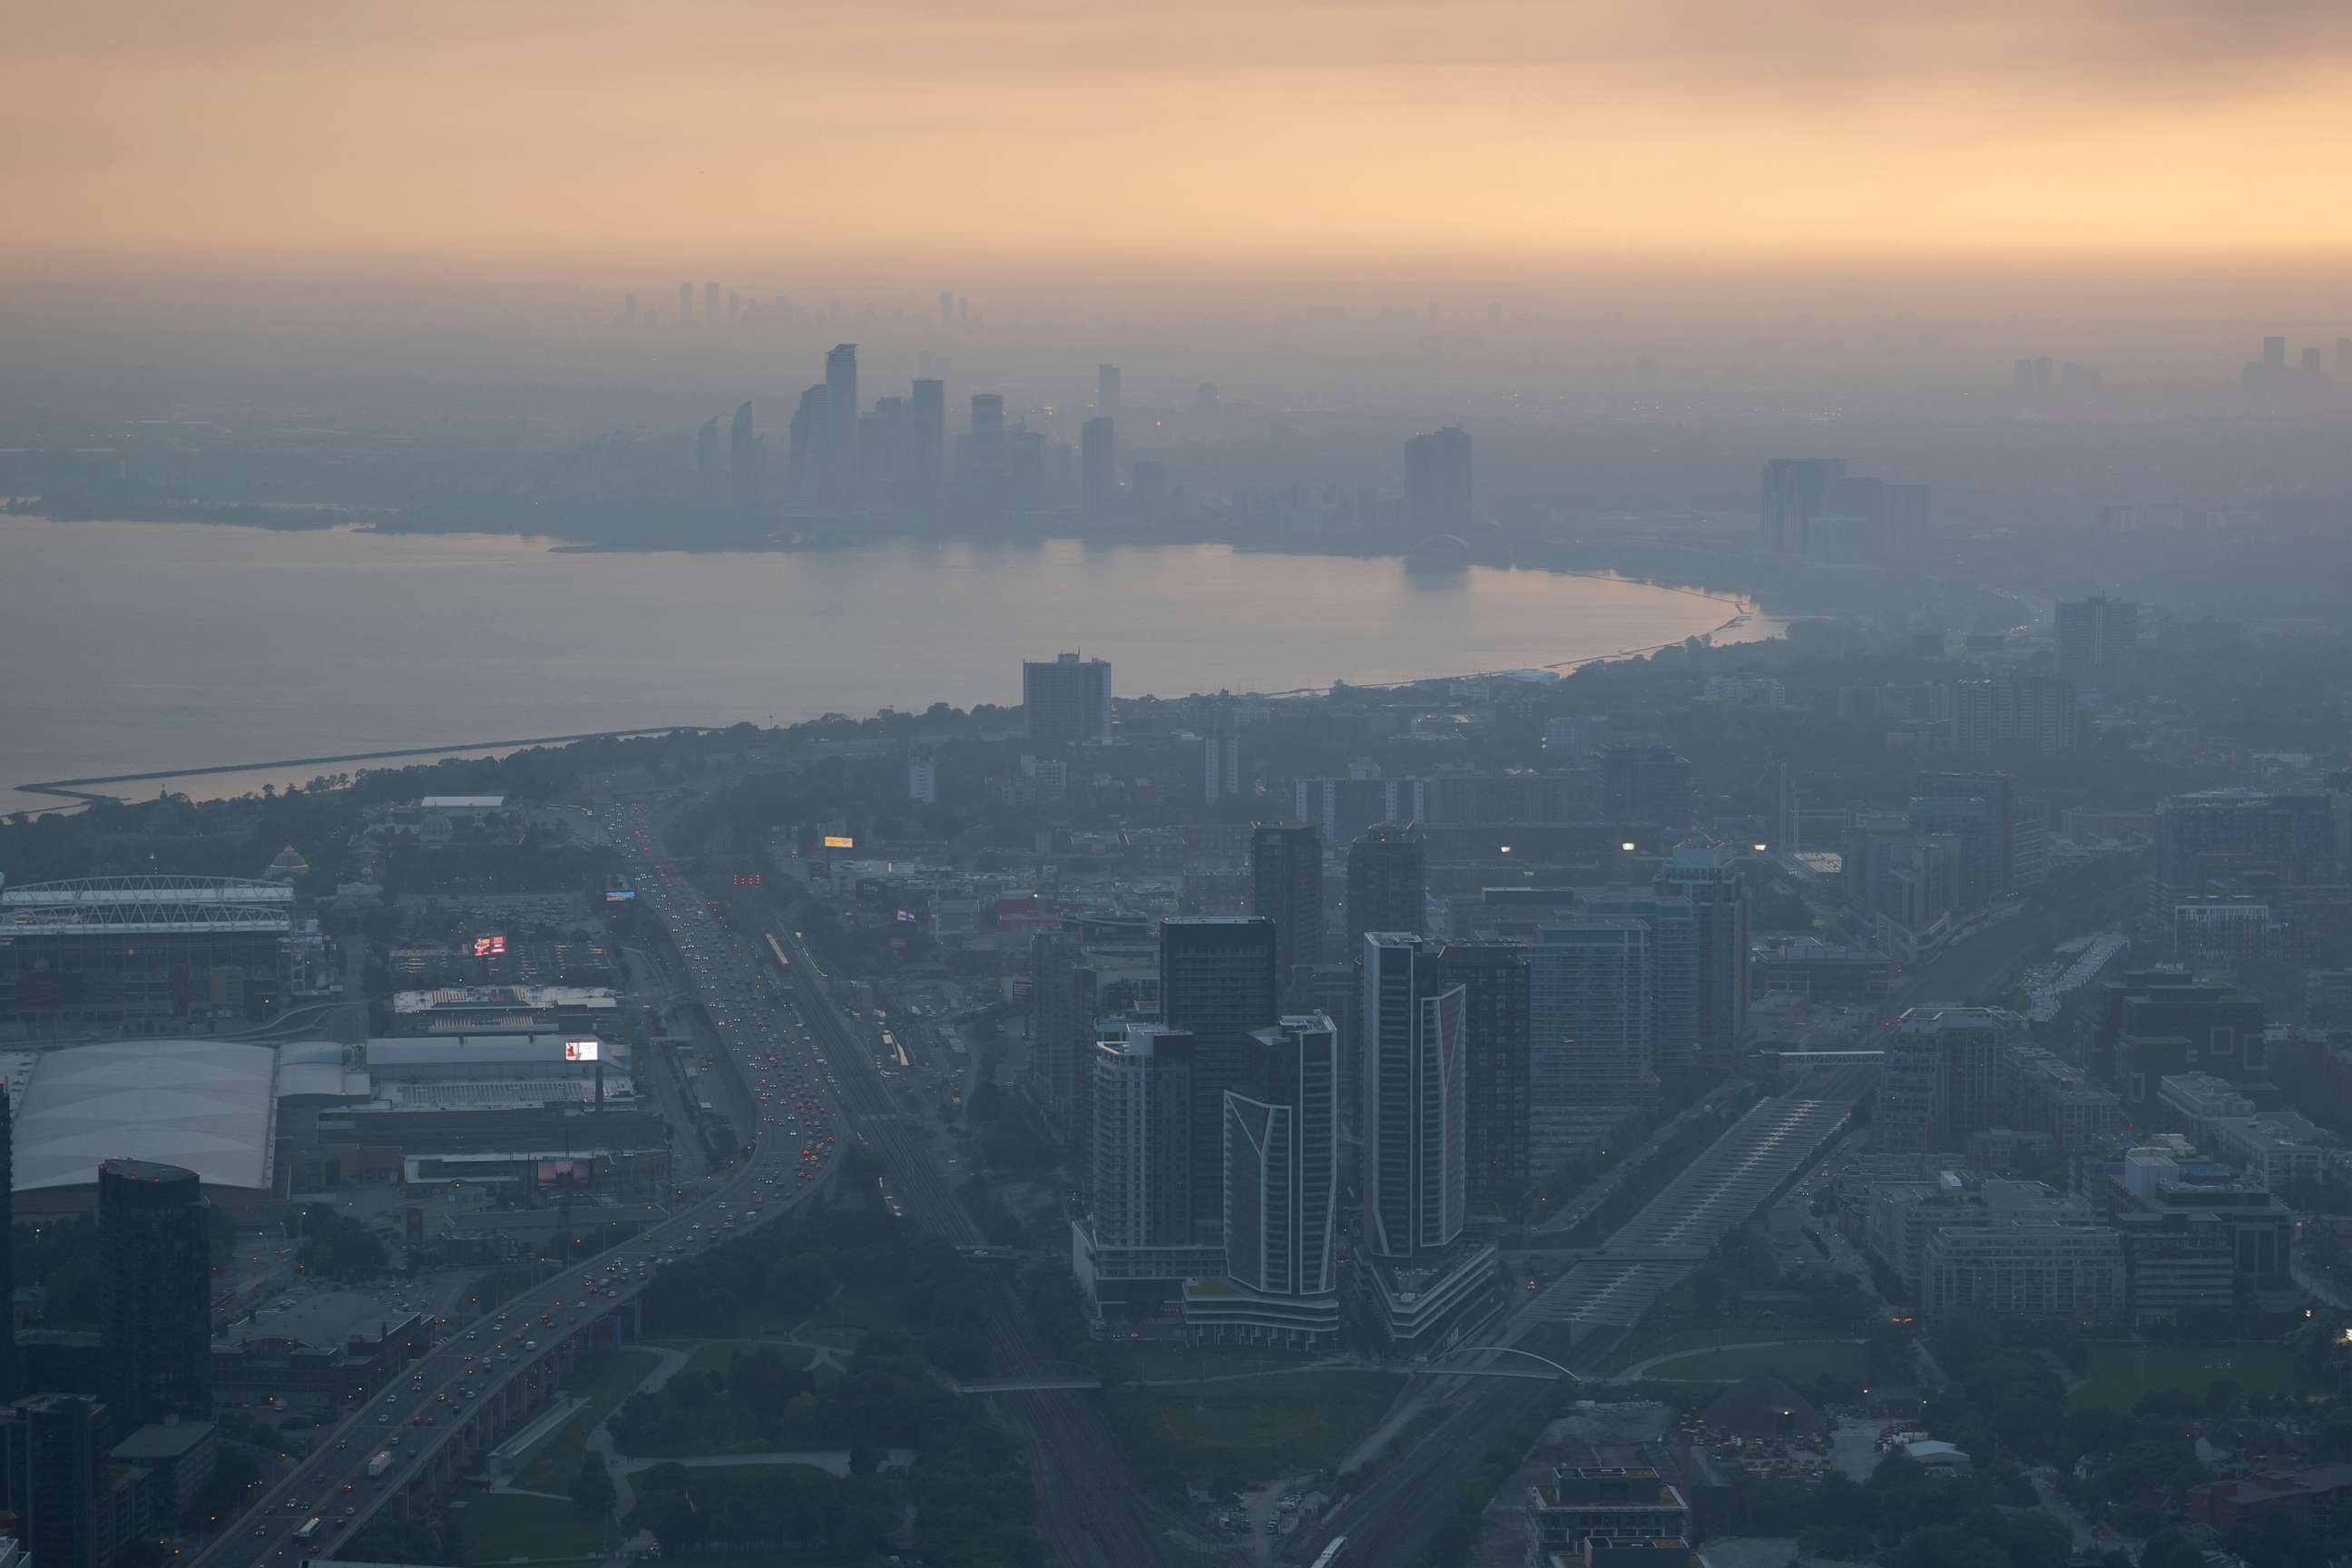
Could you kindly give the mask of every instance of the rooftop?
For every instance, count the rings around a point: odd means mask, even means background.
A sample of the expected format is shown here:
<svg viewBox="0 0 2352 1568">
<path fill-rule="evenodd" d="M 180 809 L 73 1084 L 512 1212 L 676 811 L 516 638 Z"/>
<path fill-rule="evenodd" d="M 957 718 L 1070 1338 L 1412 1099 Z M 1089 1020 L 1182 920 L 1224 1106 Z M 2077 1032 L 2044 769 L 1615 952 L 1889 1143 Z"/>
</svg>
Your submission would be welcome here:
<svg viewBox="0 0 2352 1568">
<path fill-rule="evenodd" d="M 270 1046 L 202 1039 L 157 1039 L 104 1043 L 50 1051 L 40 1057 L 14 1122 L 14 1192 L 94 1184 L 102 1163 L 130 1159 L 194 1170 L 206 1186 L 257 1190 L 269 1188 L 278 1050 Z"/>
<path fill-rule="evenodd" d="M 208 1421 L 176 1421 L 148 1424 L 136 1429 L 114 1447 L 110 1456 L 117 1460 L 138 1461 L 177 1458 L 191 1451 L 214 1434 L 215 1426 Z"/>
</svg>

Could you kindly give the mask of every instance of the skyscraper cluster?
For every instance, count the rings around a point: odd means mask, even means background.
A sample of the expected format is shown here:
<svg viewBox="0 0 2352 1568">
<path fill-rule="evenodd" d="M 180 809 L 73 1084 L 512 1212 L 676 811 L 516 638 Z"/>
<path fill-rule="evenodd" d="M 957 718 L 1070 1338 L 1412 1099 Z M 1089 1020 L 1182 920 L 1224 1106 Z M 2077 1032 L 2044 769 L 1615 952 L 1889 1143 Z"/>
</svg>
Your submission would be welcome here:
<svg viewBox="0 0 2352 1568">
<path fill-rule="evenodd" d="M 1092 1120 L 1082 1140 L 1101 1188 L 1079 1233 L 1080 1275 L 1098 1312 L 1151 1315 L 1178 1309 L 1195 1340 L 1319 1346 L 1335 1331 L 1327 1237 L 1341 1137 L 1351 1132 L 1365 1301 L 1398 1346 L 1441 1344 L 1495 1299 L 1494 1254 L 1472 1217 L 1517 1215 L 1580 1130 L 1587 1139 L 1657 1103 L 1660 1075 L 1729 1070 L 1748 1033 L 1748 890 L 1742 859 L 1721 847 L 1686 845 L 1669 857 L 1652 887 L 1569 895 L 1572 908 L 1522 939 L 1428 939 L 1425 846 L 1410 824 L 1379 824 L 1349 844 L 1340 953 L 1327 953 L 1321 829 L 1307 822 L 1259 823 L 1250 833 L 1252 915 L 1175 917 L 1160 923 L 1157 1019 L 1095 1024 L 1089 1095 L 1059 1063 L 1078 1059 L 1088 994 L 1076 939 L 1060 931 L 1034 939 L 1032 966 L 1041 1083 L 1048 1111 L 1083 1100 Z"/>
<path fill-rule="evenodd" d="M 1759 544 L 1766 552 L 1842 560 L 1859 560 L 1916 544 L 1927 527 L 1929 500 L 1927 487 L 1895 483 L 1849 473 L 1844 459 L 1825 458 L 1784 458 L 1767 460 L 1762 472 Z"/>
</svg>

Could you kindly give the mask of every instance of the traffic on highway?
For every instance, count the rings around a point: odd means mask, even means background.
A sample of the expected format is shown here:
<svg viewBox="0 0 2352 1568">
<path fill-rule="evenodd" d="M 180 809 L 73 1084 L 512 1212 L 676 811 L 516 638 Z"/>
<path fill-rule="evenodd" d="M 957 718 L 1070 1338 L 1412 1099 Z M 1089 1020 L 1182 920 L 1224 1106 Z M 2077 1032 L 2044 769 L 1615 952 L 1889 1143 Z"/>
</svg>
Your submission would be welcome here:
<svg viewBox="0 0 2352 1568">
<path fill-rule="evenodd" d="M 842 1121 L 833 1069 L 792 1016 L 790 997 L 753 985 L 751 962 L 682 871 L 660 856 L 645 806 L 620 807 L 610 827 L 646 905 L 657 912 L 687 969 L 680 992 L 700 1002 L 750 1094 L 756 1121 L 747 1150 L 719 1185 L 616 1247 L 571 1265 L 471 1323 L 437 1322 L 447 1334 L 373 1398 L 358 1403 L 321 1447 L 194 1557 L 200 1566 L 249 1563 L 252 1568 L 283 1568 L 292 1559 L 329 1556 L 362 1531 L 383 1500 L 398 1495 L 488 1400 L 530 1371 L 562 1341 L 634 1298 L 665 1267 L 770 1222 L 822 1187 L 835 1161 Z"/>
</svg>

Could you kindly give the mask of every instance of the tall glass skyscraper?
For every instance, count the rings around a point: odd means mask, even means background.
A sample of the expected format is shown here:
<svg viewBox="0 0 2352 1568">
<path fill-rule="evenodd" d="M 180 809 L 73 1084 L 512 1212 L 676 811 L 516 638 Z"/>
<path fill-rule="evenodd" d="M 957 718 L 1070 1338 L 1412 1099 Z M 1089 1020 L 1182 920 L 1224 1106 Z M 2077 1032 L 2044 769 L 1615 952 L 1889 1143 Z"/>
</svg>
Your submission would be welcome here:
<svg viewBox="0 0 2352 1568">
<path fill-rule="evenodd" d="M 209 1212 L 195 1172 L 166 1164 L 117 1158 L 100 1166 L 99 1199 L 104 1399 L 119 1435 L 170 1416 L 203 1421 L 211 1417 Z"/>
</svg>

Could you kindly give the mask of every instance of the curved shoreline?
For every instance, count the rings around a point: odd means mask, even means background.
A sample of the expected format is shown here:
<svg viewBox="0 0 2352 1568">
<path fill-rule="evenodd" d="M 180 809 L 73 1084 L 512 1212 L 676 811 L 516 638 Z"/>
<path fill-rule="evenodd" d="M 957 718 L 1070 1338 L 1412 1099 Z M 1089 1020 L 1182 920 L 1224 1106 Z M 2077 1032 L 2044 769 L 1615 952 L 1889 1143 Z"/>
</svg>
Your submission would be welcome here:
<svg viewBox="0 0 2352 1568">
<path fill-rule="evenodd" d="M 152 767 L 105 774 L 49 778 L 10 785 L 18 795 L 46 798 L 54 804 L 21 807 L 35 815 L 128 798 L 110 786 L 349 764 L 497 753 L 594 740 L 726 728 L 705 720 L 600 729 L 583 732 L 425 744 L 184 767 Z M 1777 621 L 1743 595 L 1675 582 L 1657 581 L 1613 570 L 1468 560 L 1445 570 L 1528 573 L 1649 589 L 1716 604 L 1729 613 L 1711 626 L 1679 637 L 1549 661 L 1493 668 L 1418 674 L 1366 681 L 1337 680 L 1336 685 L 1369 690 L 1400 689 L 1436 680 L 1510 679 L 1539 670 L 1561 677 L 1584 666 L 1644 657 L 1694 639 L 1718 637 L 1754 620 Z M 1288 698 L 1329 692 L 1333 684 L 1257 690 L 1255 696 Z M 1278 553 L 1313 560 L 1335 552 L 1313 550 L 1255 551 L 1226 544 L 1224 548 L 1239 554 Z M 1344 552 L 1360 560 L 1388 559 L 1412 568 L 1409 555 Z M 1765 626 L 1755 640 L 1767 640 L 1783 634 L 1776 626 Z M 383 531 L 346 524 L 337 531 L 355 533 Z M 1182 549 L 1217 542 L 1205 541 L 1155 547 Z M 536 541 L 553 553 L 558 542 L 543 535 Z M 16 514 L 33 521 L 56 522 L 38 514 Z M 1539 658 L 1542 649 L 1531 647 L 1524 651 Z M 1132 543 L 1149 550 L 1156 545 L 1139 540 Z"/>
<path fill-rule="evenodd" d="M 23 783 L 10 786 L 22 794 L 58 796 L 62 804 L 44 810 L 58 810 L 100 803 L 120 804 L 123 797 L 95 786 L 212 776 L 289 768 L 425 757 L 451 757 L 472 752 L 521 750 L 535 746 L 565 745 L 587 741 L 714 731 L 729 727 L 698 722 L 678 722 L 557 735 L 518 738 L 447 745 L 422 745 L 362 752 L 270 760 Z M 1593 664 L 1646 656 L 1687 640 L 1678 639 L 1523 668 L 1562 673 Z M 1352 689 L 1372 690 L 1399 689 L 1436 680 L 1499 679 L 1514 675 L 1514 669 L 1410 678 L 1394 681 L 1351 683 Z M 1746 621 L 1756 612 L 1723 596 L 1685 588 L 1671 590 L 1736 605 L 1735 614 L 1699 637 L 1711 637 Z M 1271 698 L 1328 694 L 1333 687 L 1312 687 L 1245 694 Z M 1605 574 L 1562 573 L 1566 575 L 1609 576 Z"/>
<path fill-rule="evenodd" d="M 10 786 L 22 793 L 61 796 L 79 804 L 120 801 L 122 797 L 82 786 L 150 782 L 270 770 L 415 757 L 446 757 L 468 752 L 566 744 L 593 740 L 626 738 L 724 728 L 698 722 L 658 725 L 448 745 L 425 745 L 346 754 L 293 758 L 25 783 Z"/>
</svg>

